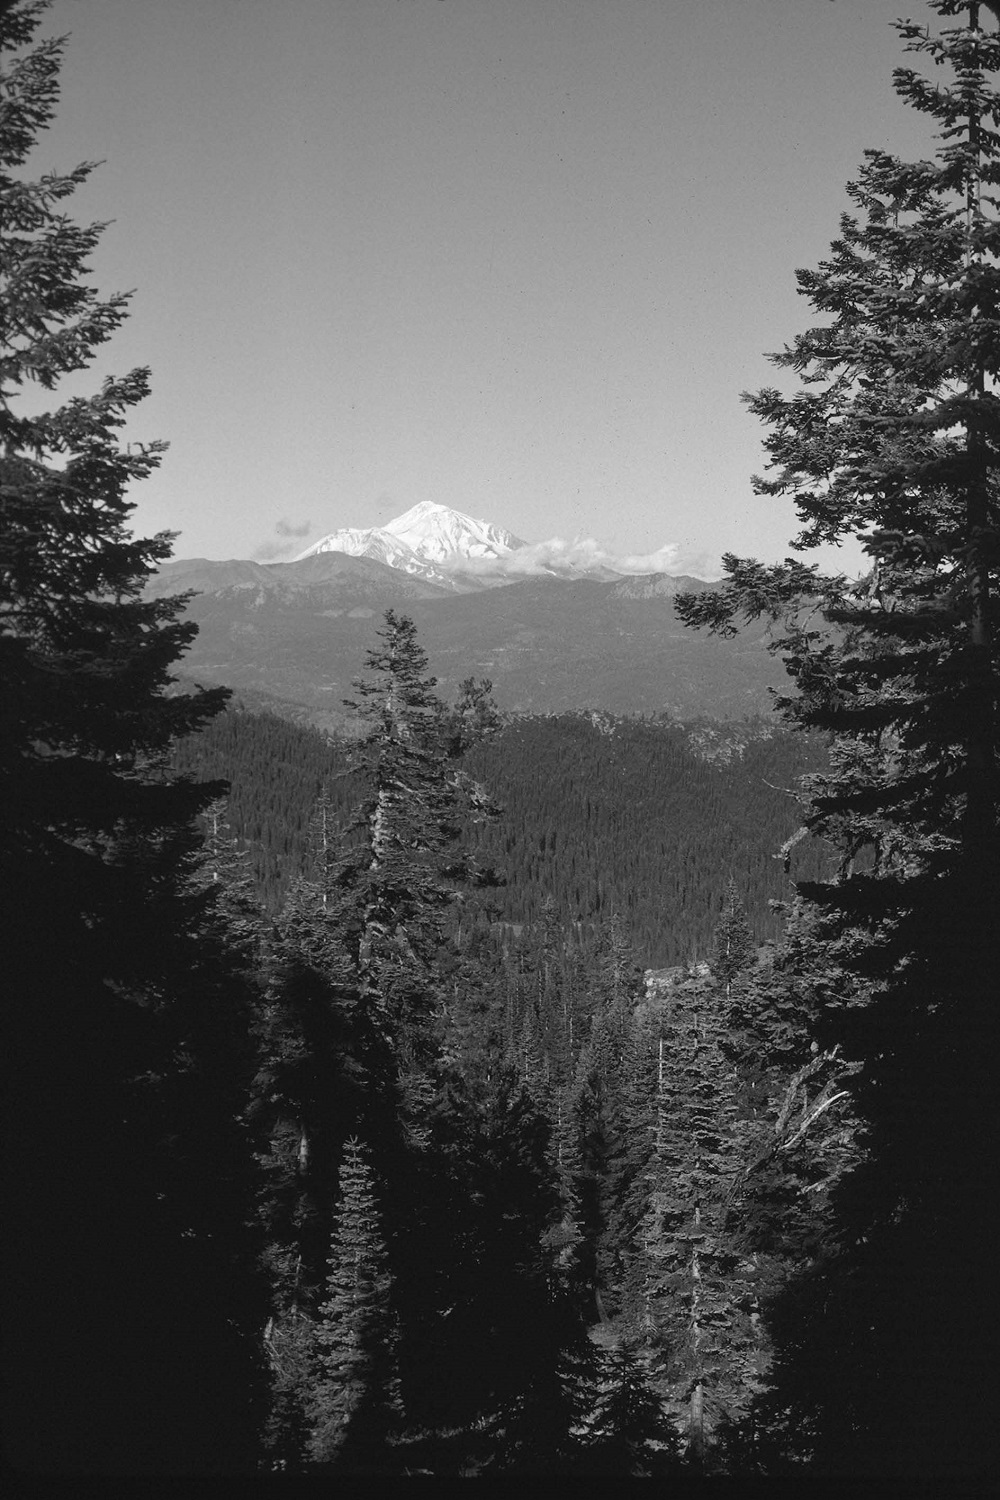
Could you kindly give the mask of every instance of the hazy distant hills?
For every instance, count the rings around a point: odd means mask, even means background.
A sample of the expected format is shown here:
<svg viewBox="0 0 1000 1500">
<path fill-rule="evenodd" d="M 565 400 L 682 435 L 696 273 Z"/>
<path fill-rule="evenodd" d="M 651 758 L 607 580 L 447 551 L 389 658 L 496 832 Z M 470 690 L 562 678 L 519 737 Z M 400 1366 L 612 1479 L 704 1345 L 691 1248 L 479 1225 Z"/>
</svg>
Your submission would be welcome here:
<svg viewBox="0 0 1000 1500">
<path fill-rule="evenodd" d="M 343 721 L 342 701 L 360 671 L 384 611 L 391 607 L 412 617 L 445 697 L 467 676 L 490 677 L 502 708 L 539 714 L 595 707 L 620 714 L 640 712 L 732 718 L 768 711 L 770 688 L 786 684 L 780 665 L 767 654 L 760 629 L 728 643 L 681 627 L 672 603 L 677 591 L 717 587 L 692 578 L 655 574 L 612 578 L 535 576 L 514 580 L 453 576 L 444 586 L 365 557 L 324 550 L 289 564 L 189 559 L 167 563 L 149 587 L 157 595 L 197 591 L 188 611 L 200 633 L 180 669 L 203 683 L 223 683 L 277 705 L 300 706 L 314 722 L 330 728 Z"/>
</svg>

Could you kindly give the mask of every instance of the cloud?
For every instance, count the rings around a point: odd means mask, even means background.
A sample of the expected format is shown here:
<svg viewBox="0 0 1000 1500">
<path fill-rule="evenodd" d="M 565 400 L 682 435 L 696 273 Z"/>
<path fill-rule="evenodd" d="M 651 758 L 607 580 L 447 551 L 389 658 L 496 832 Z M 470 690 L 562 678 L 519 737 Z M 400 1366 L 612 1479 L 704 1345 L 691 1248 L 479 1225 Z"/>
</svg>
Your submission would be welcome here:
<svg viewBox="0 0 1000 1500">
<path fill-rule="evenodd" d="M 284 557 L 297 550 L 296 543 L 313 529 L 311 520 L 296 524 L 282 518 L 276 522 L 274 530 L 277 540 L 270 539 L 260 544 L 252 554 L 253 560 L 262 561 L 272 561 Z"/>
<path fill-rule="evenodd" d="M 457 558 L 439 566 L 448 567 L 455 571 L 480 575 L 517 577 L 555 574 L 570 577 L 611 572 L 626 575 L 661 573 L 673 575 L 688 574 L 703 578 L 719 575 L 718 565 L 705 554 L 682 554 L 679 544 L 669 543 L 648 554 L 615 554 L 593 538 L 579 538 L 569 541 L 555 537 L 545 541 L 528 544 L 503 556 L 494 558 Z"/>
</svg>

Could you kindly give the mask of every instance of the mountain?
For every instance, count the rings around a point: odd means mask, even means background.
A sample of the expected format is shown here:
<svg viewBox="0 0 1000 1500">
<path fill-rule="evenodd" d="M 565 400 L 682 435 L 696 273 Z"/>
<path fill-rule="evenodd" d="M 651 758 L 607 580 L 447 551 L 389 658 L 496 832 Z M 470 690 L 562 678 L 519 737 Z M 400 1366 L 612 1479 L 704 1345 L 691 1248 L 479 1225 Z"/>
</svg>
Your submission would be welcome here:
<svg viewBox="0 0 1000 1500">
<path fill-rule="evenodd" d="M 372 596 L 378 604 L 389 596 L 405 601 L 416 598 L 449 596 L 454 590 L 418 577 L 409 576 L 373 558 L 334 551 L 307 556 L 297 562 L 264 564 L 238 560 L 179 559 L 166 562 L 146 584 L 147 597 L 162 597 L 192 590 L 208 597 L 231 591 L 254 597 L 258 606 L 268 594 L 288 602 L 318 588 L 324 601 L 335 594 L 339 602 L 364 603 Z"/>
<path fill-rule="evenodd" d="M 409 572 L 421 571 L 419 558 L 411 547 L 397 538 L 386 528 L 345 528 L 329 534 L 299 555 L 296 561 L 301 561 L 313 555 L 331 552 L 343 553 L 348 555 L 369 557 L 381 563 Z"/>
<path fill-rule="evenodd" d="M 348 528 L 332 532 L 307 548 L 295 561 L 301 562 L 315 555 L 333 552 L 369 558 L 403 572 L 424 577 L 445 587 L 476 586 L 463 574 L 463 565 L 472 560 L 481 567 L 483 561 L 499 560 L 526 544 L 502 528 L 433 502 L 421 502 L 382 528 Z"/>
<path fill-rule="evenodd" d="M 680 592 L 718 587 L 695 578 L 658 573 L 624 576 L 603 565 L 582 571 L 550 559 L 503 528 L 434 503 L 422 502 L 380 528 L 332 531 L 290 563 L 182 559 L 165 564 L 148 586 L 153 596 L 193 592 L 187 611 L 200 630 L 183 664 L 184 675 L 237 688 L 247 701 L 326 728 L 347 728 L 344 706 L 386 609 L 412 616 L 443 696 L 450 696 L 466 677 L 490 678 L 499 706 L 511 712 L 542 714 L 594 709 L 616 713 L 736 719 L 770 710 L 770 689 L 786 684 L 782 667 L 768 654 L 762 627 L 745 631 L 730 642 L 684 628 L 675 615 L 674 598 Z"/>
<path fill-rule="evenodd" d="M 731 642 L 682 627 L 672 605 L 678 591 L 716 587 L 693 578 L 651 575 L 612 579 L 531 577 L 487 590 L 461 592 L 368 558 L 328 551 L 283 564 L 181 560 L 166 564 L 149 586 L 156 596 L 198 590 L 186 609 L 200 629 L 181 670 L 201 682 L 224 683 L 278 709 L 328 728 L 344 727 L 348 719 L 342 703 L 360 673 L 384 611 L 390 607 L 413 618 L 444 697 L 469 676 L 491 678 L 498 703 L 510 712 L 549 713 L 586 709 L 689 717 L 738 718 L 770 710 L 769 688 L 785 684 L 783 669 L 767 652 L 762 629 L 746 630 Z"/>
<path fill-rule="evenodd" d="M 526 545 L 522 540 L 500 527 L 431 502 L 421 502 L 385 526 L 387 531 L 411 547 L 418 557 L 448 563 L 458 558 L 489 558 L 500 557 Z"/>
</svg>

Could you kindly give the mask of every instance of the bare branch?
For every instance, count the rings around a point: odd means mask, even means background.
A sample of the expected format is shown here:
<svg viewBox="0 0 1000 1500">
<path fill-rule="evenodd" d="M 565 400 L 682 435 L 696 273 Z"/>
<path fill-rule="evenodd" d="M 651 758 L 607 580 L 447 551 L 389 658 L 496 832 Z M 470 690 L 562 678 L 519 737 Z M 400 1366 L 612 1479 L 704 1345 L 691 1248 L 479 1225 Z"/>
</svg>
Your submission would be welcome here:
<svg viewBox="0 0 1000 1500">
<path fill-rule="evenodd" d="M 800 1141 L 810 1127 L 824 1112 L 841 1099 L 848 1097 L 848 1090 L 842 1090 L 827 1099 L 810 1113 L 803 1121 L 794 1135 L 780 1145 L 777 1149 L 783 1152 L 789 1150 Z"/>
</svg>

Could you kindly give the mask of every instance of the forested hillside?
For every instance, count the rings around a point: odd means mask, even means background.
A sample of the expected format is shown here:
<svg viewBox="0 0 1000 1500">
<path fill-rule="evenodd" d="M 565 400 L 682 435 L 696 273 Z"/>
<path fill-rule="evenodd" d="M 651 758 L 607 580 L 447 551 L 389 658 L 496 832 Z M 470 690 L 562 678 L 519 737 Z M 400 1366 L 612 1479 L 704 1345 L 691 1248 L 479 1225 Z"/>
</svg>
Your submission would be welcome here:
<svg viewBox="0 0 1000 1500">
<path fill-rule="evenodd" d="M 821 765 L 823 750 L 764 723 L 712 731 L 714 743 L 695 726 L 593 715 L 519 719 L 470 755 L 467 768 L 486 782 L 503 811 L 497 820 L 476 829 L 476 851 L 506 874 L 503 915 L 511 923 L 536 922 L 547 899 L 567 927 L 598 925 L 616 916 L 639 961 L 651 967 L 693 960 L 707 953 L 730 879 L 735 880 L 758 940 L 776 937 L 780 925 L 768 902 L 787 898 L 790 890 L 781 850 L 799 827 L 797 777 Z M 815 873 L 824 856 L 817 846 L 797 849 L 796 874 Z"/>
<path fill-rule="evenodd" d="M 721 727 L 573 714 L 514 720 L 469 752 L 464 769 L 488 788 L 497 816 L 473 825 L 466 834 L 476 859 L 498 871 L 503 882 L 493 894 L 496 920 L 517 927 L 539 923 L 548 907 L 577 944 L 589 949 L 602 925 L 614 915 L 640 963 L 651 968 L 695 959 L 707 953 L 730 878 L 736 882 L 758 942 L 778 936 L 781 919 L 768 904 L 791 893 L 781 847 L 798 831 L 797 778 L 824 763 L 823 749 L 763 720 Z M 293 879 L 304 872 L 309 855 L 311 818 L 322 788 L 340 836 L 346 832 L 359 781 L 350 772 L 353 746 L 266 714 L 230 710 L 174 750 L 177 770 L 231 783 L 226 816 L 235 837 L 246 846 L 256 888 L 271 910 L 278 910 Z M 789 855 L 796 878 L 814 878 L 824 865 L 821 844 L 800 842 Z"/>
<path fill-rule="evenodd" d="M 226 821 L 246 851 L 254 888 L 269 910 L 280 908 L 291 881 L 305 869 L 310 819 L 323 789 L 343 815 L 351 805 L 351 791 L 343 781 L 347 769 L 346 748 L 315 729 L 295 725 L 272 714 L 237 709 L 219 715 L 197 735 L 179 740 L 173 748 L 172 764 L 177 772 L 201 780 L 224 779 L 227 783 Z"/>
</svg>

